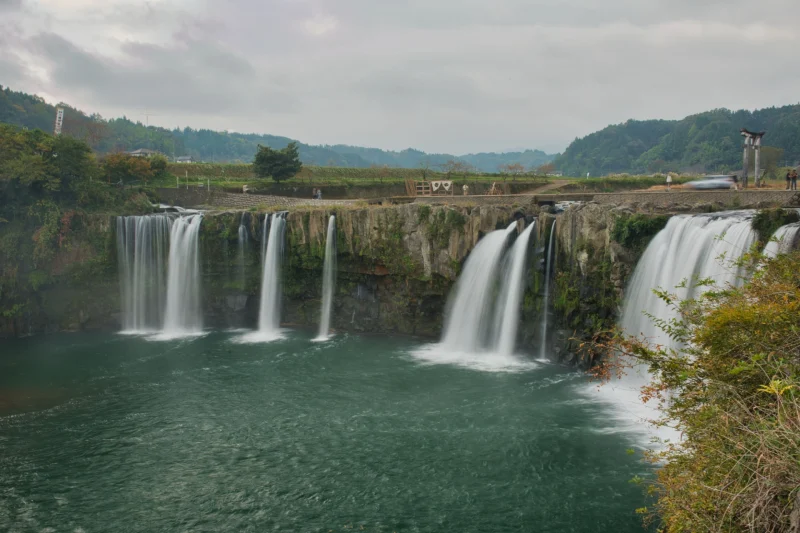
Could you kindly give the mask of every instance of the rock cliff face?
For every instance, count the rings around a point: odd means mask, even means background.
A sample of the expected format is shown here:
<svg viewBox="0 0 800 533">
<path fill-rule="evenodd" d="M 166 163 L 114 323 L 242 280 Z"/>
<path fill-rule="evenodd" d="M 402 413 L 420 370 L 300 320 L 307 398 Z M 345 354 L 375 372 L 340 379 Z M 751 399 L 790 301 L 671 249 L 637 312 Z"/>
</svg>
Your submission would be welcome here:
<svg viewBox="0 0 800 533">
<path fill-rule="evenodd" d="M 617 207 L 591 203 L 572 205 L 557 217 L 556 230 L 557 247 L 553 302 L 558 328 L 554 350 L 561 362 L 587 367 L 591 365 L 596 354 L 584 342 L 613 328 L 620 310 L 626 285 L 647 243 L 665 224 L 668 216 L 663 214 L 637 214 L 629 207 Z M 633 227 L 638 233 L 625 232 L 625 225 Z M 552 217 L 546 214 L 543 219 Z"/>
<path fill-rule="evenodd" d="M 529 251 L 529 277 L 523 301 L 520 348 L 529 352 L 540 344 L 540 322 L 544 307 L 544 260 L 554 219 L 556 236 L 550 324 L 559 330 L 548 335 L 552 350 L 563 363 L 589 366 L 594 355 L 572 339 L 586 339 L 613 326 L 627 280 L 646 242 L 658 227 L 636 219 L 631 231 L 623 234 L 614 227 L 632 221 L 630 209 L 592 204 L 574 205 L 556 216 L 533 207 L 405 204 L 400 206 L 301 210 L 288 212 L 284 270 L 284 322 L 297 327 L 315 328 L 319 320 L 324 249 L 329 217 L 334 213 L 337 223 L 338 263 L 332 327 L 340 331 L 400 334 L 439 337 L 448 295 L 468 255 L 485 233 L 507 227 L 513 220 L 540 218 Z M 114 216 L 94 216 L 65 221 L 52 249 L 34 253 L 36 228 L 0 228 L 0 244 L 13 257 L 14 249 L 21 249 L 20 256 L 38 259 L 3 262 L 1 335 L 16 336 L 63 330 L 119 328 L 119 303 Z M 211 327 L 255 327 L 258 313 L 264 214 L 252 212 L 207 213 L 200 228 L 205 323 Z M 238 240 L 240 224 L 246 228 L 244 242 Z M 620 234 L 639 239 L 620 242 Z"/>
<path fill-rule="evenodd" d="M 22 336 L 39 333 L 116 327 L 119 322 L 119 287 L 116 277 L 116 258 L 113 217 L 102 215 L 85 215 L 68 211 L 63 217 L 38 226 L 39 219 L 33 214 L 28 220 L 1 221 L 0 226 L 0 337 Z"/>
<path fill-rule="evenodd" d="M 337 226 L 338 268 L 332 327 L 344 331 L 375 332 L 435 336 L 441 328 L 446 298 L 464 260 L 480 238 L 490 231 L 506 226 L 512 221 L 529 215 L 522 211 L 508 207 L 450 207 L 407 204 L 400 206 L 353 209 L 346 208 L 294 211 L 287 214 L 286 263 L 284 270 L 285 322 L 300 326 L 317 325 L 320 306 L 322 270 L 328 221 L 331 214 L 335 214 Z M 203 224 L 203 256 L 206 260 L 206 298 L 209 303 L 210 314 L 216 322 L 228 325 L 253 325 L 255 321 L 261 272 L 259 260 L 264 215 L 226 213 L 207 217 Z M 243 284 L 227 278 L 216 265 L 237 263 L 231 251 L 238 248 L 235 238 L 243 216 L 249 235 Z"/>
</svg>

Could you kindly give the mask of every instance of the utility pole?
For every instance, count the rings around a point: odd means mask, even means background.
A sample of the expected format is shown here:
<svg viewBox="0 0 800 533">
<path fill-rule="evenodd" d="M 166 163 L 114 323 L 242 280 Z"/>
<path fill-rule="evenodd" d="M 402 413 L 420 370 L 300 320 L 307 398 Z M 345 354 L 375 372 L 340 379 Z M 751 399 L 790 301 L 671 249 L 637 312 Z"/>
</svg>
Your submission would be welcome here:
<svg viewBox="0 0 800 533">
<path fill-rule="evenodd" d="M 159 116 L 150 112 L 145 108 L 141 114 L 140 112 L 140 116 L 145 116 L 146 120 L 146 127 L 148 142 L 148 148 L 152 151 L 152 141 L 149 128 L 149 120 L 150 116 Z"/>
</svg>

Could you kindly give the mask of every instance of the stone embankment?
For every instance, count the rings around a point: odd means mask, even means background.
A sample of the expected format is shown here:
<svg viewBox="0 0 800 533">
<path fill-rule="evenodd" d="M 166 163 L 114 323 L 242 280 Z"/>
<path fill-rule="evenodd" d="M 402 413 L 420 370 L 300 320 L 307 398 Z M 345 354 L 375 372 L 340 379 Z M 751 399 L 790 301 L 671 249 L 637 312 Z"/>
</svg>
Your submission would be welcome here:
<svg viewBox="0 0 800 533">
<path fill-rule="evenodd" d="M 683 212 L 729 209 L 800 206 L 800 195 L 793 191 L 777 190 L 746 190 L 742 191 L 649 191 L 610 193 L 520 194 L 495 196 L 475 195 L 433 196 L 412 198 L 396 197 L 382 199 L 384 203 L 408 203 L 461 206 L 465 207 L 484 206 L 504 206 L 531 207 L 537 205 L 550 205 L 561 202 L 594 202 L 605 205 L 619 205 Z M 352 205 L 359 200 L 318 200 L 281 196 L 231 193 L 203 188 L 161 188 L 156 191 L 162 202 L 183 207 L 212 207 L 247 210 L 252 209 L 266 209 L 278 207 L 294 208 L 303 207 Z M 371 199 L 373 203 L 381 200 Z"/>
<path fill-rule="evenodd" d="M 420 197 L 415 199 L 415 203 L 461 205 L 549 205 L 561 202 L 594 202 L 604 205 L 626 205 L 636 207 L 648 207 L 685 212 L 707 208 L 720 209 L 734 209 L 800 206 L 800 195 L 793 191 L 777 190 L 746 190 L 744 191 L 676 191 L 672 192 L 654 191 L 603 193 L 526 194 L 497 196 L 442 196 Z"/>
</svg>

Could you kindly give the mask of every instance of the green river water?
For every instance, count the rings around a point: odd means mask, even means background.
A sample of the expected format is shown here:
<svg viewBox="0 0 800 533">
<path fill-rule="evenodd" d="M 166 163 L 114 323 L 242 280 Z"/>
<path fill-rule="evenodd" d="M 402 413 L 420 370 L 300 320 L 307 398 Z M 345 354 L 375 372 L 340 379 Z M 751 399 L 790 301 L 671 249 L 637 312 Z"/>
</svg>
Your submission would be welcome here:
<svg viewBox="0 0 800 533">
<path fill-rule="evenodd" d="M 235 332 L 215 332 L 199 338 L 165 342 L 111 334 L 73 334 L 4 341 L 0 352 L 0 531 L 27 532 L 293 531 L 446 532 L 614 532 L 643 531 L 635 509 L 645 504 L 641 489 L 630 478 L 650 476 L 650 468 L 625 450 L 636 445 L 634 437 L 616 428 L 608 409 L 586 396 L 586 378 L 573 371 L 545 364 L 460 366 L 457 360 L 435 365 L 412 354 L 421 344 L 409 339 L 341 335 L 326 343 L 313 343 L 305 332 L 290 332 L 286 339 L 268 344 L 239 344 Z"/>
</svg>

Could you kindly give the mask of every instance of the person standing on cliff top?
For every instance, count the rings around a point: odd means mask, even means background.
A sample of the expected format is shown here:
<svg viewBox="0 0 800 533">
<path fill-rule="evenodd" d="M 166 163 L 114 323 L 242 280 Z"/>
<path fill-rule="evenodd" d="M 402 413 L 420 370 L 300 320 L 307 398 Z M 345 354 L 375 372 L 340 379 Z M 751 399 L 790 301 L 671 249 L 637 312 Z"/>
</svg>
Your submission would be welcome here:
<svg viewBox="0 0 800 533">
<path fill-rule="evenodd" d="M 666 179 L 666 192 L 670 192 L 671 182 L 672 184 L 672 178 L 671 174 L 667 174 Z"/>
<path fill-rule="evenodd" d="M 797 190 L 797 184 L 798 174 L 797 170 L 792 170 L 791 175 L 791 190 Z"/>
</svg>

